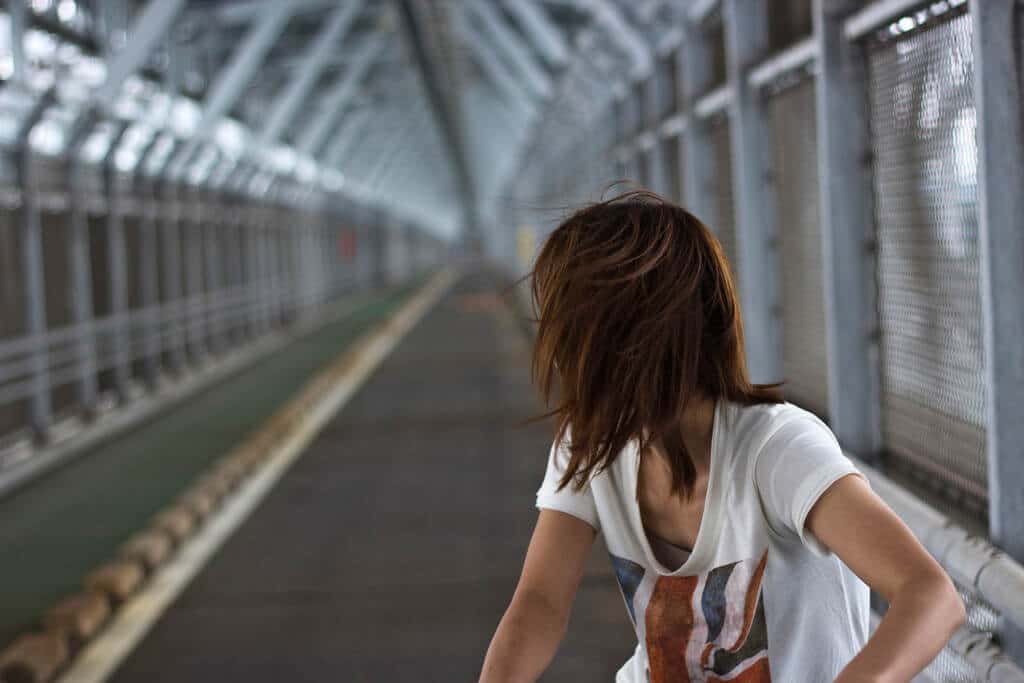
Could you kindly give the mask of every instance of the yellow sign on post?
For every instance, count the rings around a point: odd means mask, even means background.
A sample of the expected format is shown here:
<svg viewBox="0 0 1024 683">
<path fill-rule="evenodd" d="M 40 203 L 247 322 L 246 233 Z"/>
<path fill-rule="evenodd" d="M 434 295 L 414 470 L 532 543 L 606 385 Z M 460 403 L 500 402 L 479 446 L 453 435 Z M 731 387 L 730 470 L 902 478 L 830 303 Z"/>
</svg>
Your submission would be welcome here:
<svg viewBox="0 0 1024 683">
<path fill-rule="evenodd" d="M 536 230 L 535 226 L 529 225 L 521 225 L 518 229 L 517 241 L 519 265 L 523 270 L 527 270 L 532 267 L 536 246 Z"/>
</svg>

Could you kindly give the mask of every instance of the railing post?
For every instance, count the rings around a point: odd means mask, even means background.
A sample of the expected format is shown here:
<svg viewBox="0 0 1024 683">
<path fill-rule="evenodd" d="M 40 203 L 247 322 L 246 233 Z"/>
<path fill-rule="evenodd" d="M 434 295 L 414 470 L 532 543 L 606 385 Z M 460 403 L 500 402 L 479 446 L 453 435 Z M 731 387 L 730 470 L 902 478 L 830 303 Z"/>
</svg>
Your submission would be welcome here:
<svg viewBox="0 0 1024 683">
<path fill-rule="evenodd" d="M 50 392 L 48 345 L 45 339 L 47 328 L 45 301 L 45 285 L 42 253 L 40 212 L 29 137 L 32 130 L 55 100 L 55 93 L 50 89 L 37 101 L 28 115 L 16 138 L 17 160 L 17 169 L 21 198 L 21 248 L 22 266 L 25 279 L 25 297 L 26 333 L 36 340 L 30 351 L 28 360 L 31 385 L 29 400 L 29 417 L 36 439 L 45 440 L 52 421 L 52 406 Z"/>
<path fill-rule="evenodd" d="M 84 412 L 91 413 L 95 410 L 97 389 L 96 344 L 94 322 L 91 258 L 89 247 L 88 202 L 83 185 L 84 164 L 80 157 L 82 144 L 93 129 L 97 120 L 92 111 L 77 121 L 69 137 L 67 153 L 69 210 L 69 246 L 70 288 L 69 295 L 72 322 L 78 329 L 75 343 L 77 355 L 76 371 L 77 377 L 76 383 L 77 403 Z"/>
<path fill-rule="evenodd" d="M 662 88 L 663 82 L 660 71 L 663 67 L 661 60 L 654 60 L 652 69 L 646 78 L 642 91 L 646 101 L 645 111 L 647 115 L 643 125 L 643 131 L 641 141 L 641 148 L 645 144 L 651 145 L 647 153 L 649 173 L 649 186 L 657 193 L 663 196 L 670 196 L 666 183 L 664 152 L 658 122 L 661 117 L 663 96 Z"/>
<path fill-rule="evenodd" d="M 1024 431 L 1024 422 L 1019 418 L 1024 399 L 1024 313 L 1019 297 L 1024 285 L 1024 233 L 1020 217 L 1024 214 L 1024 161 L 1021 124 L 1022 113 L 1017 42 L 1017 3 L 1012 0 L 987 0 L 970 4 L 973 32 L 975 102 L 977 109 L 979 233 L 982 308 L 986 367 L 986 389 L 989 523 L 992 541 L 1016 560 L 1024 561 Z M 1024 663 L 1024 631 L 1006 622 L 1001 634 L 1005 650 L 1020 663 Z"/>
<path fill-rule="evenodd" d="M 749 71 L 768 55 L 768 8 L 766 0 L 722 0 L 728 79 L 732 95 L 729 106 L 730 138 L 735 204 L 737 259 L 736 267 L 745 328 L 747 360 L 752 381 L 760 384 L 782 380 L 782 342 L 779 297 L 780 282 L 773 186 L 770 181 L 770 133 L 765 102 L 747 80 Z"/>
<path fill-rule="evenodd" d="M 817 44 L 818 64 L 816 99 L 825 314 L 829 387 L 829 415 L 831 427 L 844 447 L 868 462 L 875 462 L 881 449 L 880 380 L 877 298 L 875 287 L 874 227 L 866 66 L 858 45 L 845 40 L 842 24 L 847 15 L 861 4 L 855 0 L 814 0 L 814 38 Z"/>
<path fill-rule="evenodd" d="M 113 324 L 110 329 L 115 389 L 119 401 L 127 401 L 130 376 L 130 357 L 128 341 L 127 278 L 122 198 L 118 190 L 117 175 L 114 159 L 118 147 L 127 129 L 127 124 L 121 124 L 111 143 L 102 165 L 107 208 L 107 251 L 109 264 L 110 318 Z"/>
<path fill-rule="evenodd" d="M 164 293 L 161 315 L 164 320 L 162 327 L 166 326 L 166 347 L 170 369 L 176 373 L 181 373 L 185 367 L 185 353 L 187 317 L 185 313 L 185 299 L 182 286 L 182 226 L 181 189 L 175 181 L 164 174 L 162 182 L 164 212 L 162 221 Z"/>
<path fill-rule="evenodd" d="M 204 184 L 199 187 L 197 193 L 200 213 L 198 226 L 201 232 L 205 248 L 206 307 L 208 315 L 209 345 L 214 354 L 224 351 L 224 310 L 222 302 L 225 288 L 221 271 L 221 254 L 219 217 L 214 206 L 214 190 Z"/>
<path fill-rule="evenodd" d="M 185 219 L 183 223 L 185 242 L 185 295 L 187 314 L 187 339 L 192 365 L 201 366 L 206 360 L 207 345 L 204 337 L 205 327 L 205 309 L 203 293 L 203 272 L 201 211 L 199 189 L 189 183 L 188 177 L 184 174 L 180 177 L 187 203 L 183 212 Z"/>
<path fill-rule="evenodd" d="M 694 106 L 697 100 L 711 88 L 713 77 L 709 41 L 701 27 L 691 24 L 685 17 L 679 17 L 683 33 L 680 50 L 684 110 L 688 113 L 688 124 L 680 139 L 684 147 L 684 178 L 683 197 L 688 210 L 715 230 L 718 223 L 715 189 L 716 185 L 714 155 L 706 123 L 694 115 Z"/>
<path fill-rule="evenodd" d="M 158 288 L 157 226 L 156 222 L 157 206 L 153 179 L 146 176 L 145 167 L 161 136 L 155 133 L 139 157 L 133 173 L 133 191 L 140 203 L 139 226 L 140 261 L 138 268 L 140 275 L 140 300 L 143 313 L 141 324 L 143 331 L 142 353 L 144 381 L 151 391 L 157 388 L 159 377 L 159 356 L 161 345 L 160 334 Z"/>
<path fill-rule="evenodd" d="M 236 202 L 237 198 L 228 185 L 223 185 L 220 191 L 221 208 L 227 246 L 226 274 L 232 293 L 232 321 L 230 337 L 233 345 L 242 342 L 246 321 L 240 311 L 244 310 L 244 302 L 239 296 L 244 287 L 243 264 L 245 256 L 245 242 L 242 235 L 241 206 Z"/>
</svg>

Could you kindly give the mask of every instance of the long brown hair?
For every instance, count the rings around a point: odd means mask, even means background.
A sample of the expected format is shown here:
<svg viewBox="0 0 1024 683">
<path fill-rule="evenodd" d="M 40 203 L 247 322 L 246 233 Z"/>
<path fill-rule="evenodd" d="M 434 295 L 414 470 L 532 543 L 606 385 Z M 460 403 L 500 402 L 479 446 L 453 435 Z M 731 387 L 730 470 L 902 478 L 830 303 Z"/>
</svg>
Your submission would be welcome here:
<svg viewBox="0 0 1024 683">
<path fill-rule="evenodd" d="M 697 395 L 746 404 L 783 402 L 779 384 L 757 385 L 749 381 L 745 360 L 741 316 L 735 285 L 720 244 L 706 226 L 688 211 L 647 190 L 638 190 L 580 208 L 561 223 L 545 240 L 530 276 L 532 301 L 538 325 L 532 361 L 532 376 L 547 405 L 551 407 L 556 381 L 559 395 L 554 409 L 540 417 L 557 416 L 556 439 L 560 441 L 571 426 L 570 458 L 558 489 L 573 481 L 575 489 L 581 489 L 591 475 L 609 466 L 633 438 L 642 454 L 653 443 L 664 444 L 672 472 L 674 491 L 690 498 L 697 474 L 681 437 L 681 419 L 690 399 Z"/>
</svg>

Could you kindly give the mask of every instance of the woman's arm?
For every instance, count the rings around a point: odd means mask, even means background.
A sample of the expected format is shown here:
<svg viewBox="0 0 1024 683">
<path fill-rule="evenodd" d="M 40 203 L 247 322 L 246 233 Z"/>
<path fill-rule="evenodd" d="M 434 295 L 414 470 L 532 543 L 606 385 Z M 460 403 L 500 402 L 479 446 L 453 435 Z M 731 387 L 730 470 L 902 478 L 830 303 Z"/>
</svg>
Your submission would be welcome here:
<svg viewBox="0 0 1024 683">
<path fill-rule="evenodd" d="M 903 683 L 909 681 L 934 659 L 955 631 L 966 619 L 964 605 L 947 574 L 918 541 L 908 527 L 872 490 L 862 477 L 856 475 L 841 477 L 817 500 L 804 525 L 872 588 L 889 601 L 888 611 L 862 651 L 854 657 L 837 679 L 835 683 Z"/>
<path fill-rule="evenodd" d="M 569 514 L 542 508 L 528 548 L 523 570 L 513 597 L 498 627 L 485 657 L 479 683 L 514 683 L 535 681 L 550 663 L 565 632 L 571 608 L 596 532 L 589 524 Z"/>
</svg>

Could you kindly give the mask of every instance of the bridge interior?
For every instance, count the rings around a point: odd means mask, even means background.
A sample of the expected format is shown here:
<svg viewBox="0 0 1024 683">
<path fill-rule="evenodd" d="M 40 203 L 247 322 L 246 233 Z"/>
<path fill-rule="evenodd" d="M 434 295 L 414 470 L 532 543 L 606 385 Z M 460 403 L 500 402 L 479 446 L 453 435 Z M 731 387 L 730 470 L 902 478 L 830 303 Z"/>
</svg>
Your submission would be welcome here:
<svg viewBox="0 0 1024 683">
<path fill-rule="evenodd" d="M 785 381 L 786 399 L 825 419 L 848 455 L 954 579 L 969 618 L 917 683 L 1024 682 L 1024 299 L 1024 78 L 1024 3 L 1009 0 L 11 0 L 0 7 L 0 682 L 344 680 L 348 681 L 473 680 L 518 577 L 553 431 L 529 377 L 533 323 L 525 276 L 545 238 L 568 210 L 625 189 L 643 187 L 684 205 L 712 228 L 737 277 L 753 381 Z M 610 681 L 637 644 L 607 556 L 599 542 L 587 567 L 566 638 L 543 681 Z"/>
</svg>

